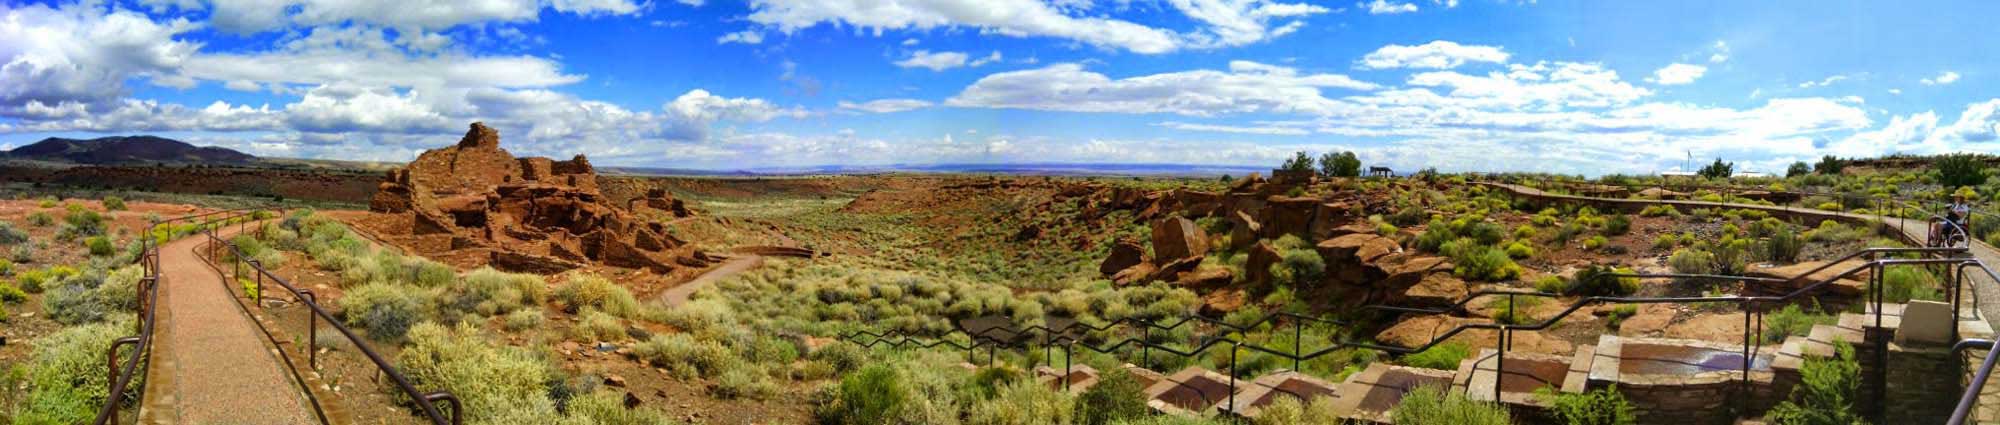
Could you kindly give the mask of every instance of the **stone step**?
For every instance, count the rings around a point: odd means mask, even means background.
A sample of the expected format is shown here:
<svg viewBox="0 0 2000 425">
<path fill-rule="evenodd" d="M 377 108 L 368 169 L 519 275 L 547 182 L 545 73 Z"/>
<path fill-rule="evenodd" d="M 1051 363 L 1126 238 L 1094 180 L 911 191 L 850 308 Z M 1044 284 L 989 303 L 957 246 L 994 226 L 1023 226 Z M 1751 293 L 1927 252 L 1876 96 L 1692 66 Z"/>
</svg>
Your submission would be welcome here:
<svg viewBox="0 0 2000 425">
<path fill-rule="evenodd" d="M 1213 414 L 1217 406 L 1227 403 L 1231 393 L 1231 377 L 1200 367 L 1190 367 L 1163 378 L 1144 390 L 1148 406 L 1157 412 L 1205 417 Z M 1241 390 L 1243 382 L 1237 382 L 1236 389 Z"/>
<path fill-rule="evenodd" d="M 1229 401 L 1225 401 L 1217 407 L 1222 413 L 1253 419 L 1259 415 L 1264 407 L 1278 400 L 1289 398 L 1297 399 L 1304 403 L 1310 403 L 1313 399 L 1323 397 L 1337 397 L 1339 385 L 1302 373 L 1283 369 L 1256 378 L 1238 392 L 1234 398 L 1234 405 Z"/>
<path fill-rule="evenodd" d="M 1098 383 L 1100 375 L 1097 370 L 1087 365 L 1078 364 L 1069 366 L 1066 374 L 1064 368 L 1057 368 L 1045 365 L 1036 367 L 1034 373 L 1036 382 L 1057 390 L 1065 390 L 1073 394 L 1082 392 Z M 1064 379 L 1067 374 L 1067 380 Z"/>
<path fill-rule="evenodd" d="M 1483 401 L 1495 401 L 1497 386 L 1499 401 L 1507 403 L 1546 407 L 1547 403 L 1534 396 L 1536 390 L 1546 387 L 1558 389 L 1584 387 L 1588 377 L 1587 368 L 1575 375 L 1578 382 L 1568 382 L 1572 376 L 1574 356 L 1562 356 L 1523 352 L 1508 352 L 1503 360 L 1496 350 L 1484 349 L 1475 355 L 1462 361 L 1453 379 L 1453 389 L 1465 393 L 1468 399 Z"/>
<path fill-rule="evenodd" d="M 1835 342 L 1845 342 L 1851 344 L 1860 343 L 1863 339 L 1863 333 L 1857 323 L 1849 324 L 1848 315 L 1843 315 L 1840 325 L 1815 325 L 1802 343 L 1801 351 L 1805 356 L 1822 357 L 1833 357 L 1835 353 Z"/>
<path fill-rule="evenodd" d="M 1807 337 L 1795 336 L 1789 336 L 1782 342 L 1772 364 L 1773 370 L 1797 370 L 1802 367 L 1805 357 L 1804 348 L 1807 343 Z"/>
<path fill-rule="evenodd" d="M 1334 411 L 1344 418 L 1372 422 L 1387 422 L 1389 410 L 1397 404 L 1406 393 L 1421 386 L 1449 387 L 1455 374 L 1451 371 L 1391 365 L 1379 362 L 1371 364 L 1361 372 L 1351 376 L 1337 388 Z"/>
</svg>

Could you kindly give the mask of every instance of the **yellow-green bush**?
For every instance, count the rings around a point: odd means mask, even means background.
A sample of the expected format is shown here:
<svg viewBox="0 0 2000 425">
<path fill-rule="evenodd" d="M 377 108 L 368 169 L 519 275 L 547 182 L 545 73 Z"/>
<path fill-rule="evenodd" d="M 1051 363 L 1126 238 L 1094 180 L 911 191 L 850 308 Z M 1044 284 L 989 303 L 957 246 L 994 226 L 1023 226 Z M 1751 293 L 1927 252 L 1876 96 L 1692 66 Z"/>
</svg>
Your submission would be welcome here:
<svg viewBox="0 0 2000 425">
<path fill-rule="evenodd" d="M 1513 423 L 1506 409 L 1494 403 L 1476 401 L 1468 399 L 1461 393 L 1450 392 L 1438 387 L 1424 386 L 1408 392 L 1391 411 L 1392 422 L 1402 424 L 1504 425 Z"/>
<path fill-rule="evenodd" d="M 966 425 L 1019 425 L 1072 424 L 1074 419 L 1073 399 L 1069 394 L 1056 391 L 1048 386 L 1033 382 L 1023 381 L 1003 386 L 992 399 L 974 405 L 967 412 Z"/>
<path fill-rule="evenodd" d="M 396 363 L 418 388 L 447 390 L 464 402 L 466 416 L 474 423 L 497 423 L 493 417 L 497 412 L 522 411 L 541 413 L 546 417 L 556 417 L 555 404 L 550 400 L 546 384 L 552 380 L 552 367 L 543 359 L 524 349 L 494 344 L 480 336 L 481 330 L 471 325 L 463 325 L 455 329 L 431 323 L 422 323 L 408 330 L 408 343 L 397 356 Z"/>
<path fill-rule="evenodd" d="M 564 303 L 566 311 L 578 311 L 585 307 L 594 308 L 620 317 L 629 318 L 635 317 L 642 312 L 642 307 L 635 297 L 625 288 L 596 275 L 580 274 L 571 277 L 568 282 L 555 291 L 555 297 Z"/>
<path fill-rule="evenodd" d="M 38 339 L 32 354 L 26 364 L 28 372 L 28 392 L 12 415 L 13 424 L 68 424 L 89 422 L 108 397 L 108 379 L 104 371 L 105 354 L 113 341 L 130 333 L 131 322 L 121 320 L 66 328 Z"/>
<path fill-rule="evenodd" d="M 434 316 L 431 296 L 427 290 L 410 286 L 385 283 L 366 284 L 349 291 L 339 302 L 346 325 L 364 329 L 371 337 L 379 340 L 392 341 L 404 337 L 405 333 L 421 322 L 428 320 Z"/>
<path fill-rule="evenodd" d="M 578 338 L 593 341 L 616 341 L 625 339 L 627 335 L 625 328 L 620 322 L 618 318 L 593 309 L 587 309 L 582 311 L 574 330 Z"/>
</svg>

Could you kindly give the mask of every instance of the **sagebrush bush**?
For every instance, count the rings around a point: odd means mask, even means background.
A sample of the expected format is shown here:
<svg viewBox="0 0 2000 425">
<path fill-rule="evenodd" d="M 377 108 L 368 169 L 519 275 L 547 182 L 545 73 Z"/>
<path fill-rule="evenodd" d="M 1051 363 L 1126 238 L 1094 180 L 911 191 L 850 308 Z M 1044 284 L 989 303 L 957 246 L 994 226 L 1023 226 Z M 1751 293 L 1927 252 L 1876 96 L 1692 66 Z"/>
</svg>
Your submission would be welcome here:
<svg viewBox="0 0 2000 425">
<path fill-rule="evenodd" d="M 1479 244 L 1470 239 L 1462 238 L 1441 247 L 1445 255 L 1451 258 L 1455 267 L 1454 272 L 1457 276 L 1468 279 L 1490 281 L 1501 281 L 1516 278 L 1522 271 L 1521 267 L 1513 262 L 1506 252 L 1488 245 Z"/>
<path fill-rule="evenodd" d="M 396 363 L 418 388 L 447 390 L 464 402 L 466 415 L 474 423 L 493 423 L 491 415 L 500 412 L 525 409 L 555 416 L 555 407 L 546 384 L 553 380 L 551 365 L 526 349 L 495 344 L 484 339 L 476 326 L 464 325 L 454 329 L 432 323 L 423 323 L 408 330 L 408 342 L 396 358 Z"/>
<path fill-rule="evenodd" d="M 0 283 L 0 303 L 19 303 L 27 300 L 27 294 L 20 289 L 8 284 Z"/>
<path fill-rule="evenodd" d="M 1146 403 L 1147 399 L 1139 382 L 1126 369 L 1120 368 L 1101 374 L 1098 382 L 1078 395 L 1074 403 L 1076 423 L 1082 425 L 1105 425 L 1139 418 L 1148 414 L 1150 410 Z"/>
<path fill-rule="evenodd" d="M 1064 425 L 1074 423 L 1073 398 L 1068 394 L 1034 382 L 1022 381 L 1003 386 L 992 399 L 974 405 L 967 412 L 966 425 Z"/>
<path fill-rule="evenodd" d="M 1252 423 L 1256 425 L 1311 425 L 1347 423 L 1346 419 L 1335 409 L 1334 397 L 1315 397 L 1309 402 L 1302 402 L 1296 397 L 1284 396 L 1280 395 L 1278 399 L 1264 406 Z"/>
<path fill-rule="evenodd" d="M 458 285 L 448 285 L 442 299 L 449 307 L 457 310 L 474 312 L 484 315 L 506 314 L 526 306 L 538 306 L 547 300 L 549 291 L 541 277 L 536 275 L 502 272 L 486 266 L 464 273 Z"/>
<path fill-rule="evenodd" d="M 586 309 L 580 314 L 577 324 L 574 329 L 576 336 L 580 339 L 591 341 L 618 341 L 627 338 L 626 329 L 617 317 L 592 309 Z"/>
<path fill-rule="evenodd" d="M 1881 279 L 1883 286 L 1883 295 L 1885 302 L 1898 303 L 1906 303 L 1911 300 L 1942 300 L 1943 296 L 1937 276 L 1922 268 L 1910 266 L 1893 266 L 1886 268 Z"/>
<path fill-rule="evenodd" d="M 1615 274 L 1632 274 L 1633 270 L 1625 269 L 1618 269 L 1606 266 L 1596 265 L 1591 265 L 1577 271 L 1562 292 L 1567 295 L 1596 296 L 1624 296 L 1637 292 L 1640 283 L 1638 278 L 1623 278 L 1611 275 Z"/>
<path fill-rule="evenodd" d="M 756 400 L 761 400 L 770 398 L 779 392 L 777 385 L 770 380 L 765 372 L 749 367 L 740 367 L 723 372 L 717 379 L 711 393 L 720 398 L 727 399 L 745 398 Z"/>
<path fill-rule="evenodd" d="M 1533 257 L 1535 253 L 1534 247 L 1522 241 L 1516 241 L 1507 245 L 1506 250 L 1508 257 L 1516 259 L 1524 259 Z"/>
<path fill-rule="evenodd" d="M 32 226 L 39 227 L 45 227 L 54 224 L 55 221 L 54 216 L 47 212 L 43 211 L 29 214 L 26 218 L 27 222 Z"/>
<path fill-rule="evenodd" d="M 0 221 L 0 245 L 13 245 L 28 242 L 30 238 L 27 233 L 16 228 L 10 222 Z"/>
<path fill-rule="evenodd" d="M 126 204 L 123 198 L 116 196 L 107 196 L 102 199 L 102 204 L 107 211 L 122 211 L 128 209 Z"/>
<path fill-rule="evenodd" d="M 596 275 L 580 274 L 571 277 L 568 282 L 555 291 L 555 297 L 565 305 L 566 311 L 574 312 L 586 307 L 593 308 L 624 318 L 632 318 L 641 313 L 642 307 L 635 297 L 625 288 Z"/>
<path fill-rule="evenodd" d="M 1771 261 L 1786 263 L 1796 262 L 1803 248 L 1804 242 L 1798 235 L 1787 227 L 1781 227 L 1771 230 L 1768 240 L 1764 243 L 1766 258 Z"/>
<path fill-rule="evenodd" d="M 570 398 L 564 406 L 569 418 L 574 425 L 654 425 L 682 423 L 658 410 L 647 408 L 626 408 L 621 393 L 614 391 L 597 391 L 592 393 Z"/>
<path fill-rule="evenodd" d="M 1630 218 L 1622 214 L 1612 216 L 1605 221 L 1603 227 L 1603 233 L 1607 235 L 1623 235 L 1629 232 L 1631 223 Z"/>
<path fill-rule="evenodd" d="M 90 256 L 101 257 L 109 256 L 113 253 L 115 249 L 111 241 L 106 236 L 92 236 L 84 239 L 84 243 Z"/>
<path fill-rule="evenodd" d="M 732 352 L 715 340 L 706 339 L 698 340 L 685 333 L 655 335 L 646 341 L 633 346 L 633 352 L 636 357 L 656 367 L 663 368 L 676 377 L 687 378 L 703 375 L 718 375 L 741 362 Z"/>
<path fill-rule="evenodd" d="M 108 378 L 104 372 L 105 355 L 114 340 L 128 335 L 132 328 L 129 321 L 120 320 L 109 322 L 70 327 L 37 339 L 32 354 L 25 364 L 29 390 L 12 412 L 13 424 L 69 424 L 90 422 L 108 397 Z"/>
<path fill-rule="evenodd" d="M 904 386 L 902 377 L 893 369 L 886 365 L 877 364 L 866 367 L 843 378 L 833 391 L 833 400 L 820 406 L 819 415 L 823 423 L 842 425 L 864 425 L 891 424 L 909 402 L 908 391 Z"/>
<path fill-rule="evenodd" d="M 1494 403 L 1476 401 L 1468 399 L 1461 393 L 1449 392 L 1441 388 L 1430 386 L 1421 386 L 1407 393 L 1391 411 L 1391 422 L 1401 424 L 1446 424 L 1469 425 L 1504 425 L 1513 423 L 1506 409 Z"/>
<path fill-rule="evenodd" d="M 540 310 L 522 309 L 506 315 L 503 321 L 503 327 L 508 330 L 517 332 L 528 329 L 540 327 L 545 321 L 545 316 Z"/>
<path fill-rule="evenodd" d="M 660 314 L 660 321 L 676 327 L 688 332 L 697 332 L 719 326 L 734 324 L 737 320 L 733 310 L 725 303 L 718 300 L 703 299 L 689 302 L 673 309 L 668 310 Z"/>
<path fill-rule="evenodd" d="M 344 319 L 348 326 L 362 328 L 374 339 L 386 341 L 400 340 L 414 326 L 434 316 L 430 295 L 425 289 L 396 284 L 378 283 L 363 285 L 351 290 L 339 301 Z"/>
</svg>

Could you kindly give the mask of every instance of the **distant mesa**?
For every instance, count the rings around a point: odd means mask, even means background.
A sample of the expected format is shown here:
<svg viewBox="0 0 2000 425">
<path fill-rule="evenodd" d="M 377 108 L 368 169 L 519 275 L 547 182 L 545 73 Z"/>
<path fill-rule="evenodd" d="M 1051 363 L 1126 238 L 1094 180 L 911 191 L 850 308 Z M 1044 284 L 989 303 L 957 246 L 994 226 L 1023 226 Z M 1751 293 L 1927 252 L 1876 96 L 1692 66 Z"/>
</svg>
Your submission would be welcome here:
<svg viewBox="0 0 2000 425">
<path fill-rule="evenodd" d="M 5 152 L 3 157 L 10 159 L 93 165 L 179 164 L 248 164 L 258 162 L 258 157 L 222 147 L 200 147 L 176 140 L 153 136 L 142 135 L 105 137 L 85 140 L 61 138 L 49 138 Z"/>
<path fill-rule="evenodd" d="M 613 201 L 600 192 L 595 169 L 582 154 L 564 162 L 542 157 L 515 157 L 500 147 L 498 131 L 476 122 L 456 145 L 426 151 L 405 167 L 388 171 L 370 202 L 370 210 L 387 216 L 384 233 L 426 253 L 478 254 L 480 262 L 509 271 L 554 273 L 595 264 L 667 273 L 682 267 L 704 267 L 718 260 L 668 233 L 663 224 L 643 217 L 640 212 L 667 217 L 687 217 L 693 214 L 684 203 L 662 190 L 654 190 L 634 199 Z"/>
</svg>

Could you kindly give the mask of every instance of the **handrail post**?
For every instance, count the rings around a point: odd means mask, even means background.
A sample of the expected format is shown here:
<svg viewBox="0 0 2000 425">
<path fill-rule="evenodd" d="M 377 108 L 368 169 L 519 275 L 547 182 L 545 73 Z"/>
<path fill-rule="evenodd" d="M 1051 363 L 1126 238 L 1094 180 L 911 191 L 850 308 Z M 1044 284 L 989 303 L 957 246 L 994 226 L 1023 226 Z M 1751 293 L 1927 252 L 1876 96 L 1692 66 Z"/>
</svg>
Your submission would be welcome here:
<svg viewBox="0 0 2000 425">
<path fill-rule="evenodd" d="M 451 407 L 451 412 L 450 419 L 452 425 L 462 425 L 462 405 L 459 399 L 447 391 L 441 391 L 433 393 L 427 394 L 422 397 L 424 402 L 435 409 L 435 402 L 441 400 L 446 401 Z"/>
<path fill-rule="evenodd" d="M 1142 329 L 1142 345 L 1141 343 L 1142 359 L 1139 366 L 1143 367 L 1150 368 L 1150 349 L 1152 342 L 1150 339 L 1150 332 L 1153 324 L 1149 321 L 1141 321 Z"/>
<path fill-rule="evenodd" d="M 1062 373 L 1062 383 L 1064 392 L 1068 392 L 1070 387 L 1070 377 L 1071 373 L 1074 341 L 1069 341 L 1065 346 L 1065 367 Z"/>
<path fill-rule="evenodd" d="M 1501 392 L 1505 360 L 1505 354 L 1508 347 L 1510 329 L 1509 325 L 1502 324 L 1496 334 L 1495 376 L 1494 391 L 1494 401 L 1498 403 L 1502 401 Z M 1474 369 L 1476 371 L 1476 365 Z"/>
<path fill-rule="evenodd" d="M 261 301 L 264 290 L 262 282 L 263 274 L 261 271 L 261 267 L 258 261 L 250 258 L 247 262 L 255 278 L 254 280 L 255 294 L 251 297 L 253 302 L 258 304 L 261 309 Z M 240 275 L 238 284 L 240 286 Z"/>
<path fill-rule="evenodd" d="M 1237 413 L 1239 409 L 1236 403 L 1237 381 L 1236 373 L 1237 367 L 1238 353 L 1242 344 L 1241 342 L 1232 341 L 1232 347 L 1230 353 L 1229 384 L 1229 399 L 1228 406 L 1232 413 Z"/>
<path fill-rule="evenodd" d="M 1294 339 L 1294 349 L 1292 353 L 1293 366 L 1292 370 L 1295 372 L 1301 372 L 1301 361 L 1302 349 L 1301 345 L 1303 321 L 1295 318 L 1293 321 L 1295 330 Z"/>
<path fill-rule="evenodd" d="M 309 311 L 305 314 L 308 318 L 308 340 L 306 346 L 309 359 L 309 368 L 316 370 L 318 369 L 316 359 L 318 350 L 316 346 L 317 345 L 316 328 L 317 315 Z M 303 297 L 302 301 L 311 304 L 316 304 L 316 295 L 309 289 L 305 288 L 301 288 L 299 292 L 299 296 Z"/>
<path fill-rule="evenodd" d="M 118 351 L 121 346 L 138 344 L 141 338 L 137 336 L 129 336 L 114 340 L 112 344 L 107 351 L 107 392 L 107 403 L 118 402 L 122 397 L 122 392 L 117 387 L 119 379 L 117 356 Z M 110 423 L 117 423 L 117 410 L 115 406 L 111 408 Z"/>
</svg>

